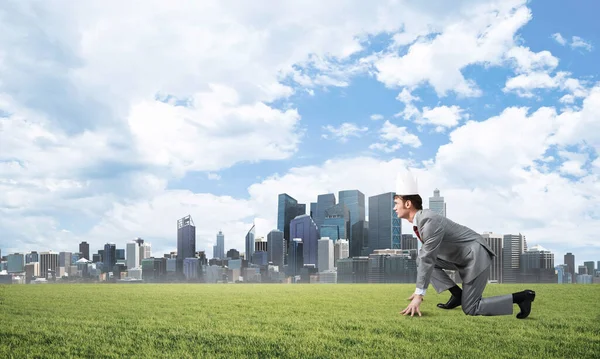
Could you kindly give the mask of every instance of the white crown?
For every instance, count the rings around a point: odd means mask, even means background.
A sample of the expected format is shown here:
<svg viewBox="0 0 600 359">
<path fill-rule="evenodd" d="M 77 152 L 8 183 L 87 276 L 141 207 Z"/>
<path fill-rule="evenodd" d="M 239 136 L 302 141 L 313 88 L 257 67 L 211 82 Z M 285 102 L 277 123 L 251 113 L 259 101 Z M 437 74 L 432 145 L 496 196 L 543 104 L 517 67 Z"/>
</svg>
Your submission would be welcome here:
<svg viewBox="0 0 600 359">
<path fill-rule="evenodd" d="M 408 169 L 404 171 L 399 173 L 398 173 L 396 181 L 396 190 L 395 194 L 401 196 L 414 195 L 418 195 L 418 185 L 417 180 Z"/>
</svg>

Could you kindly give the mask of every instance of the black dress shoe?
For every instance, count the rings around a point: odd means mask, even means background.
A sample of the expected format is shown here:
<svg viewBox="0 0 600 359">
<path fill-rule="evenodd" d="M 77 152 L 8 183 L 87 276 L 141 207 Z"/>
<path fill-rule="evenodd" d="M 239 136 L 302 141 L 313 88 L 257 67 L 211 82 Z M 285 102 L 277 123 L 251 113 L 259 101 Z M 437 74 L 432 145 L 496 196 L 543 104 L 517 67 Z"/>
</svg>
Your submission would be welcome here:
<svg viewBox="0 0 600 359">
<path fill-rule="evenodd" d="M 461 305 L 461 301 L 460 297 L 455 297 L 453 294 L 448 301 L 448 302 L 444 304 L 442 303 L 438 303 L 437 306 L 438 307 L 442 309 L 453 309 Z"/>
<path fill-rule="evenodd" d="M 528 317 L 531 311 L 531 303 L 534 301 L 535 297 L 535 292 L 531 290 L 525 290 L 520 293 L 521 295 L 520 301 L 517 302 L 518 305 L 520 309 L 520 312 L 515 316 L 519 319 L 523 319 Z"/>
</svg>

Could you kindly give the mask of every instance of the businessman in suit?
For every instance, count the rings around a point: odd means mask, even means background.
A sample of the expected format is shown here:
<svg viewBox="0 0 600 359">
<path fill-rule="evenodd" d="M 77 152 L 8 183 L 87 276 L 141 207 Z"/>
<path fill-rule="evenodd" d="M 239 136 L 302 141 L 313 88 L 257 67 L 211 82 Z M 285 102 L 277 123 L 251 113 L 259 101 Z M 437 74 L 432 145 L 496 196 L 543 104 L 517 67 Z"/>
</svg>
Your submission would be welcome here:
<svg viewBox="0 0 600 359">
<path fill-rule="evenodd" d="M 531 304 L 535 298 L 535 292 L 531 290 L 493 297 L 481 298 L 486 285 L 492 260 L 495 255 L 481 235 L 467 227 L 456 223 L 433 211 L 422 208 L 422 200 L 417 190 L 416 179 L 409 173 L 405 173 L 397 181 L 397 191 L 394 198 L 394 210 L 398 216 L 412 223 L 414 232 L 422 243 L 417 259 L 417 274 L 416 289 L 409 299 L 411 303 L 400 313 L 407 315 L 421 314 L 419 307 L 430 281 L 438 294 L 449 289 L 451 296 L 447 303 L 437 305 L 443 309 L 452 309 L 460 305 L 466 315 L 481 315 L 488 316 L 513 314 L 513 304 L 517 304 L 521 311 L 515 316 L 522 320 L 530 314 Z M 463 282 L 462 290 L 442 269 L 457 270 Z"/>
</svg>

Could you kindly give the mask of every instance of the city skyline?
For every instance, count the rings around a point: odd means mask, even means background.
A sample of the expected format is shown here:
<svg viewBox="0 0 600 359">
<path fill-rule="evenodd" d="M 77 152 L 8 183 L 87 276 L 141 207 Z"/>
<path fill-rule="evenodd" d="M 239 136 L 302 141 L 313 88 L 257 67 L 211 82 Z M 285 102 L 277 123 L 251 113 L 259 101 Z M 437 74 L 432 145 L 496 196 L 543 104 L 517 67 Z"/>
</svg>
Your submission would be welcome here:
<svg viewBox="0 0 600 359">
<path fill-rule="evenodd" d="M 218 258 L 214 256 L 216 246 L 220 241 L 224 252 L 233 249 L 244 255 L 247 248 L 254 248 L 255 240 L 261 238 L 266 242 L 268 237 L 268 232 L 264 235 L 256 234 L 256 224 L 252 223 L 250 229 L 245 235 L 243 242 L 243 246 L 239 247 L 232 246 L 228 248 L 225 231 L 224 233 L 220 228 L 216 235 L 216 240 L 210 248 L 202 249 L 197 249 L 192 252 L 204 252 L 207 258 Z M 177 236 L 178 238 L 175 243 L 175 250 L 171 249 L 166 251 L 159 251 L 155 249 L 152 250 L 152 256 L 160 257 L 172 253 L 177 253 L 177 247 L 182 245 L 180 234 L 182 230 L 191 225 L 193 232 L 187 236 L 191 235 L 195 246 L 196 230 L 192 216 L 189 214 L 177 220 Z M 496 254 L 501 258 L 512 258 L 506 254 L 512 252 L 510 247 L 504 247 L 506 244 L 512 242 L 506 242 L 506 236 L 510 236 L 516 238 L 522 238 L 525 244 L 524 245 L 530 248 L 533 246 L 540 246 L 540 243 L 527 243 L 527 235 L 523 233 L 496 233 L 492 231 L 484 231 L 480 233 L 483 238 L 494 238 L 495 235 L 499 237 L 503 243 L 503 250 Z M 109 254 L 109 259 L 112 256 L 116 256 L 116 251 L 123 250 L 133 242 L 144 243 L 143 239 L 138 237 L 130 241 L 128 241 L 121 247 L 113 242 L 109 241 L 100 246 L 98 250 L 107 250 L 107 248 L 111 248 L 111 254 Z M 430 199 L 429 204 L 425 199 L 424 204 L 424 209 L 430 209 L 428 205 L 434 203 L 432 210 L 436 211 L 440 211 L 439 203 L 443 203 L 444 212 L 446 207 L 447 202 L 444 201 L 440 202 L 440 197 L 441 191 L 437 188 L 433 191 L 433 195 Z M 365 247 L 361 255 L 365 255 L 364 250 L 369 250 L 369 253 L 375 249 L 401 249 L 400 243 L 403 239 L 398 237 L 395 241 L 391 235 L 390 240 L 390 246 L 387 248 L 385 244 L 375 245 L 374 249 L 371 244 L 368 249 Z M 392 193 L 384 193 L 374 196 L 365 196 L 365 205 L 366 211 L 365 218 L 367 223 L 369 222 L 368 207 L 369 199 L 374 200 L 378 207 L 381 207 L 380 201 L 390 196 Z M 319 198 L 331 198 L 330 203 L 328 203 L 331 207 L 327 209 L 323 209 L 323 216 L 327 210 L 338 208 L 341 203 L 334 203 L 338 201 L 334 193 L 330 193 L 328 194 L 322 194 L 316 197 Z M 288 194 L 286 193 L 278 194 L 278 203 L 283 204 L 290 200 L 296 205 L 307 208 L 305 204 L 301 203 Z M 560 260 L 569 253 L 572 253 L 572 251 L 561 253 L 548 249 L 555 255 L 554 260 L 555 266 L 566 264 L 570 264 Z M 577 271 L 577 266 L 592 262 L 596 263 L 597 259 L 591 259 L 587 258 L 579 259 L 575 253 L 575 266 L 572 270 L 576 275 Z M 92 251 L 89 243 L 84 241 L 78 244 L 79 248 L 83 248 L 89 250 L 90 256 L 99 252 L 97 251 Z M 390 227 L 386 230 L 390 233 L 386 233 L 386 237 L 393 234 L 393 228 L 392 221 L 395 216 L 391 210 L 389 219 Z M 63 252 L 78 253 L 70 250 L 57 251 L 57 250 L 47 249 L 49 250 L 33 250 L 38 253 L 43 252 L 47 252 L 58 253 Z M 292 218 L 293 221 L 295 218 L 310 217 L 310 213 L 308 209 L 306 214 L 297 214 L 297 216 Z M 345 190 L 340 193 L 358 193 L 362 196 L 364 196 L 360 190 Z M 325 234 L 322 234 L 321 237 L 328 237 L 335 240 L 334 238 L 330 236 L 328 229 L 325 229 Z M 25 255 L 30 252 L 24 251 L 18 251 L 16 252 L 6 253 L 4 255 L 16 253 Z M 415 239 L 413 232 L 405 233 L 403 230 L 402 236 L 408 235 Z M 516 249 L 512 249 L 516 253 L 521 253 L 521 246 L 517 246 Z M 126 251 L 124 259 L 129 263 L 130 260 Z M 512 261 L 516 261 L 518 268 L 518 254 Z M 505 262 L 505 267 L 511 268 L 507 261 Z M 277 228 L 274 228 L 268 231 L 277 231 Z M 287 198 L 287 201 L 282 201 L 281 198 Z M 397 239 L 398 243 L 398 247 L 394 244 Z M 392 202 L 390 198 L 385 203 Z M 432 198 L 435 198 L 434 202 L 430 202 Z M 373 233 L 373 227 L 371 227 L 371 233 Z M 146 245 L 152 245 L 147 241 Z M 3 253 L 0 247 L 0 255 Z M 184 259 L 179 257 L 178 261 Z M 324 222 L 325 228 L 328 225 Z M 138 258 L 143 258 L 141 254 Z M 297 210 L 292 209 L 293 213 Z M 339 238 L 343 240 L 348 238 Z M 356 198 L 356 194 L 352 196 Z M 90 262 L 93 258 L 89 258 Z M 410 228 L 410 226 L 405 226 Z"/>
<path fill-rule="evenodd" d="M 76 251 L 76 244 L 86 240 L 95 250 L 109 241 L 123 244 L 136 237 L 147 239 L 159 254 L 176 250 L 173 222 L 189 213 L 196 222 L 196 248 L 211 255 L 217 231 L 222 229 L 230 246 L 244 250 L 244 238 L 254 222 L 258 237 L 277 227 L 277 194 L 285 193 L 319 213 L 318 195 L 358 189 L 368 197 L 393 191 L 396 174 L 407 166 L 419 177 L 419 189 L 425 203 L 437 187 L 442 191 L 450 219 L 480 232 L 524 235 L 556 253 L 572 252 L 584 260 L 600 258 L 600 186 L 600 80 L 596 64 L 600 62 L 600 32 L 593 30 L 600 5 L 559 1 L 471 0 L 458 3 L 438 2 L 432 7 L 415 2 L 329 3 L 286 2 L 280 6 L 257 5 L 248 7 L 188 3 L 173 9 L 171 5 L 141 6 L 124 22 L 124 8 L 78 2 L 75 17 L 71 5 L 42 3 L 1 7 L 0 12 L 7 21 L 0 34 L 3 79 L 0 83 L 0 247 L 5 252 L 50 249 Z M 156 32 L 146 25 L 159 17 L 164 31 Z"/>
</svg>

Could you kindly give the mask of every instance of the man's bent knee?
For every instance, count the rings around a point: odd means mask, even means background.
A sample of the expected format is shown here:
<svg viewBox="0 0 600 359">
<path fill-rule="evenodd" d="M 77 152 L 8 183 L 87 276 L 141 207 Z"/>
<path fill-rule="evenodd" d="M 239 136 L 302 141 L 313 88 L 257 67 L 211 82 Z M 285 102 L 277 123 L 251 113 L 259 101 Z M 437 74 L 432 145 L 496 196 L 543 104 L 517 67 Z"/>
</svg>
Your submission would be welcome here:
<svg viewBox="0 0 600 359">
<path fill-rule="evenodd" d="M 476 314 L 477 312 L 478 302 L 475 303 L 466 305 L 463 302 L 462 309 L 465 315 L 474 316 L 478 314 Z"/>
</svg>

